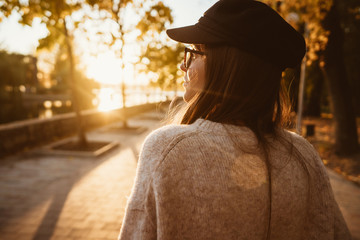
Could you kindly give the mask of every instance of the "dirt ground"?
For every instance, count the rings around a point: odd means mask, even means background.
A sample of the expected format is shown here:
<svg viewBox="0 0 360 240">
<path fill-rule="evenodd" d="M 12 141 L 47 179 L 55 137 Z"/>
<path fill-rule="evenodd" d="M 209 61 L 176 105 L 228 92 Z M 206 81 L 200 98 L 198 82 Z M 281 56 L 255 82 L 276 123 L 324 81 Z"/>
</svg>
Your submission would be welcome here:
<svg viewBox="0 0 360 240">
<path fill-rule="evenodd" d="M 360 150 L 358 153 L 348 156 L 339 156 L 335 154 L 334 147 L 335 138 L 334 137 L 334 128 L 332 123 L 332 119 L 328 117 L 324 117 L 320 118 L 305 118 L 303 121 L 303 136 L 306 132 L 306 125 L 311 124 L 315 124 L 315 135 L 311 137 L 306 138 L 313 144 L 320 154 L 325 165 L 328 167 L 341 174 L 349 180 L 354 182 L 360 186 Z M 358 134 L 360 140 L 360 118 L 357 119 Z"/>
</svg>

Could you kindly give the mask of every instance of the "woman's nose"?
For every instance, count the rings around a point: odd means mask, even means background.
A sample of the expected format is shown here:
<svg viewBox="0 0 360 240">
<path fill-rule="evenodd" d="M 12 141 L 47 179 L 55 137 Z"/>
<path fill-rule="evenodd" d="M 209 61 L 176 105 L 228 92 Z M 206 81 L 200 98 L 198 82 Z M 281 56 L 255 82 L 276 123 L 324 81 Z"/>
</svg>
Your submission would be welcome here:
<svg viewBox="0 0 360 240">
<path fill-rule="evenodd" d="M 180 69 L 185 72 L 188 70 L 186 68 L 184 62 L 182 62 L 180 66 Z"/>
</svg>

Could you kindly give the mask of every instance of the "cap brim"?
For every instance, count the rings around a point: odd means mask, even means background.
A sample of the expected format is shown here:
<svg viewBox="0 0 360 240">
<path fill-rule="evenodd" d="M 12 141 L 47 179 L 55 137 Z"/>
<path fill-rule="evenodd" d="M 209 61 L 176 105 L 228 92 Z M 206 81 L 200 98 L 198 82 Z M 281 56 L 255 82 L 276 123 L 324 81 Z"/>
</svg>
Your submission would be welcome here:
<svg viewBox="0 0 360 240">
<path fill-rule="evenodd" d="M 178 42 L 192 44 L 205 44 L 222 42 L 222 39 L 204 30 L 197 25 L 190 25 L 192 26 L 187 26 L 178 28 L 168 29 L 166 32 L 169 37 L 174 40 Z"/>
</svg>

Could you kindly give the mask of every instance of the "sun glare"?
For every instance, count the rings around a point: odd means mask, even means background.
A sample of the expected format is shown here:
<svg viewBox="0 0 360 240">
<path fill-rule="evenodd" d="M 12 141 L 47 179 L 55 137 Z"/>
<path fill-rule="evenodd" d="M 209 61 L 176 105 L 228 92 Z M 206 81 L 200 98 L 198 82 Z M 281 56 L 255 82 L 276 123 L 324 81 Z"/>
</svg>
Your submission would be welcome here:
<svg viewBox="0 0 360 240">
<path fill-rule="evenodd" d="M 122 107 L 121 106 L 121 98 L 120 94 L 116 93 L 113 88 L 101 88 L 99 91 L 98 95 L 99 101 L 98 110 L 103 112 L 110 111 L 114 109 Z"/>
<path fill-rule="evenodd" d="M 151 78 L 150 74 L 140 73 L 137 70 L 137 66 L 130 63 L 126 64 L 123 71 L 121 69 L 121 61 L 117 58 L 113 52 L 109 51 L 94 57 L 87 57 L 84 62 L 86 67 L 86 75 L 100 83 L 101 87 L 96 92 L 97 97 L 94 101 L 99 111 L 110 111 L 114 109 L 121 108 L 122 106 L 121 85 L 123 80 L 127 87 L 127 91 L 133 91 L 131 90 L 140 86 L 145 86 L 149 84 Z M 127 102 L 126 105 L 133 104 L 137 100 L 136 99 L 126 98 Z"/>
<path fill-rule="evenodd" d="M 90 57 L 87 62 L 87 76 L 94 79 L 99 82 L 101 83 L 108 84 L 120 84 L 121 82 L 121 63 L 119 59 L 115 57 L 115 55 L 111 52 L 107 52 L 103 54 L 100 54 L 96 57 Z"/>
</svg>

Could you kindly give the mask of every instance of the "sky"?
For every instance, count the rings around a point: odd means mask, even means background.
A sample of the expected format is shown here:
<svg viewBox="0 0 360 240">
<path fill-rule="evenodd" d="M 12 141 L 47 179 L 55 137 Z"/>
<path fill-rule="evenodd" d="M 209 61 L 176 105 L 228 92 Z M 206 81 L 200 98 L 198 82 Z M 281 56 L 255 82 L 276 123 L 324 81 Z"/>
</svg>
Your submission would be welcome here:
<svg viewBox="0 0 360 240">
<path fill-rule="evenodd" d="M 23 26 L 17 23 L 19 16 L 13 14 L 9 19 L 5 19 L 0 25 L 0 48 L 4 48 L 10 52 L 15 52 L 25 54 L 33 54 L 35 51 L 38 44 L 38 39 L 45 37 L 47 32 L 44 26 L 41 26 L 40 21 L 34 21 L 33 27 Z M 174 22 L 172 27 L 176 27 L 194 24 L 210 6 L 216 2 L 216 0 L 164 0 L 164 3 L 173 10 Z"/>
<path fill-rule="evenodd" d="M 164 0 L 165 4 L 172 8 L 175 19 L 175 21 L 173 25 L 173 27 L 178 27 L 182 26 L 191 25 L 197 22 L 197 21 L 203 14 L 208 8 L 216 2 L 216 0 Z"/>
</svg>

